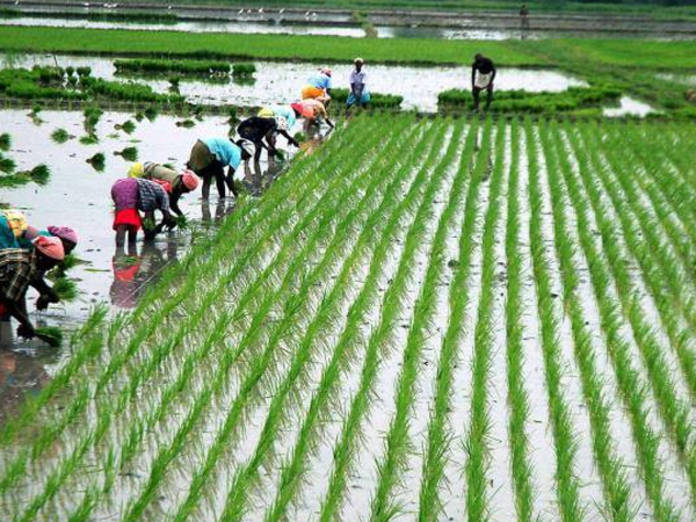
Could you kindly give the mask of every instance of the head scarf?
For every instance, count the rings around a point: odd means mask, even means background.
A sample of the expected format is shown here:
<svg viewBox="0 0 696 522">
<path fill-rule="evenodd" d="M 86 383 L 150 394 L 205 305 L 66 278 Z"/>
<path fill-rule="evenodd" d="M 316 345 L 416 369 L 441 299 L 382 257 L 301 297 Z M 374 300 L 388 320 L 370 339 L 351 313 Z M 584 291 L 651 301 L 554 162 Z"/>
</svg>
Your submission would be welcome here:
<svg viewBox="0 0 696 522">
<path fill-rule="evenodd" d="M 181 175 L 182 177 L 182 182 L 185 187 L 190 191 L 192 191 L 196 189 L 199 183 L 199 178 L 192 171 L 188 170 L 184 170 Z"/>
<path fill-rule="evenodd" d="M 155 179 L 150 180 L 150 181 L 155 183 L 160 186 L 165 190 L 167 194 L 171 194 L 172 191 L 172 187 L 171 183 L 165 180 Z"/>
<path fill-rule="evenodd" d="M 67 241 L 77 244 L 78 242 L 78 237 L 76 233 L 72 228 L 65 226 L 48 226 L 47 231 L 52 235 Z"/>
<path fill-rule="evenodd" d="M 326 67 L 324 68 L 322 68 L 320 72 L 325 75 L 331 77 L 332 75 L 332 71 L 330 68 Z"/>
<path fill-rule="evenodd" d="M 135 178 L 139 178 L 143 176 L 144 172 L 144 168 L 143 163 L 139 162 L 135 162 L 130 168 L 128 172 L 128 177 Z"/>
<path fill-rule="evenodd" d="M 46 236 L 38 236 L 33 242 L 33 244 L 37 250 L 47 257 L 59 261 L 63 261 L 65 254 L 63 245 L 61 241 L 58 237 Z"/>
<path fill-rule="evenodd" d="M 354 59 L 354 63 L 359 63 L 363 64 L 364 62 L 364 61 L 361 57 L 357 57 Z"/>
</svg>

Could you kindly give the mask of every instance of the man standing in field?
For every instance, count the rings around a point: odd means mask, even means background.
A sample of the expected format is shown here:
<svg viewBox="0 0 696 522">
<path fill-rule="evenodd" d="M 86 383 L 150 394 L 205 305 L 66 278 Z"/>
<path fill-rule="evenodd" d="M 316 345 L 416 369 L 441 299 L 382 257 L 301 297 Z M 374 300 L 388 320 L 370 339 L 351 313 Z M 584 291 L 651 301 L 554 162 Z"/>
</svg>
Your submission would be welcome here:
<svg viewBox="0 0 696 522">
<path fill-rule="evenodd" d="M 479 110 L 480 92 L 485 89 L 487 92 L 486 109 L 487 111 L 492 100 L 493 92 L 493 82 L 496 74 L 496 70 L 493 63 L 490 59 L 483 56 L 479 53 L 475 55 L 475 59 L 472 65 L 471 79 L 472 89 L 472 93 L 474 101 L 474 110 Z"/>
<path fill-rule="evenodd" d="M 520 15 L 521 27 L 522 31 L 528 31 L 530 27 L 529 20 L 529 11 L 526 5 L 527 4 L 523 4 L 520 10 L 519 15 Z"/>
</svg>

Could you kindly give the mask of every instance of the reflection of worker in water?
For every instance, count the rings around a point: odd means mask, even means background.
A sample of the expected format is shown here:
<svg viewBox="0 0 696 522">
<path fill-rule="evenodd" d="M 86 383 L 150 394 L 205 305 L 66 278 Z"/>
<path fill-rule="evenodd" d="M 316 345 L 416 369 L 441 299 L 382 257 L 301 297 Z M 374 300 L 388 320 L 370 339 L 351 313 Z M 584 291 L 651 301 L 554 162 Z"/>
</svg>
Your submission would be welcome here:
<svg viewBox="0 0 696 522">
<path fill-rule="evenodd" d="M 116 250 L 112 259 L 112 264 L 114 279 L 110 288 L 110 296 L 112 304 L 121 308 L 134 308 L 150 283 L 156 280 L 164 268 L 177 259 L 177 241 L 173 239 L 166 243 L 166 249 L 162 249 L 153 243 L 144 243 L 138 256 L 136 244 L 129 244 L 126 252 L 122 246 L 117 246 Z"/>
<path fill-rule="evenodd" d="M 56 237 L 39 236 L 33 241 L 34 250 L 14 249 L 0 250 L 0 317 L 7 313 L 21 323 L 16 331 L 18 335 L 29 339 L 35 336 L 34 327 L 27 315 L 26 304 L 26 293 L 30 284 L 42 273 L 46 272 L 62 261 L 64 257 L 64 249 L 61 240 Z"/>
<path fill-rule="evenodd" d="M 521 8 L 519 13 L 520 17 L 521 29 L 524 31 L 529 30 L 530 25 L 529 22 L 529 11 L 526 5 L 527 4 L 523 4 Z"/>
<path fill-rule="evenodd" d="M 8 419 L 19 413 L 20 407 L 24 402 L 26 395 L 37 395 L 50 379 L 42 364 L 34 357 L 0 348 L 0 427 Z M 0 322 L 0 346 L 4 347 L 13 344 L 12 332 L 9 323 Z"/>
<path fill-rule="evenodd" d="M 487 111 L 492 100 L 494 81 L 496 74 L 496 70 L 493 63 L 490 59 L 479 53 L 475 55 L 475 59 L 472 65 L 471 75 L 472 93 L 474 101 L 474 110 L 478 110 L 480 101 L 480 93 L 483 89 L 487 91 L 486 109 Z"/>
</svg>

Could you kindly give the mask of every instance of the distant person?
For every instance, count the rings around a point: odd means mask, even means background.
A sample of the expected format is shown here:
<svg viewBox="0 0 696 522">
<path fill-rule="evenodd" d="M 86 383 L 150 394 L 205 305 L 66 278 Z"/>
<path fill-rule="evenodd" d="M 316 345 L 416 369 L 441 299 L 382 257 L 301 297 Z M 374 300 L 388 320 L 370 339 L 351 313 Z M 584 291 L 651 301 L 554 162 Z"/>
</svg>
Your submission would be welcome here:
<svg viewBox="0 0 696 522">
<path fill-rule="evenodd" d="M 203 199 L 209 199 L 210 186 L 212 179 L 215 178 L 219 196 L 225 198 L 225 183 L 234 196 L 238 195 L 233 182 L 234 173 L 241 163 L 251 158 L 253 146 L 248 140 L 242 139 L 235 142 L 227 138 L 212 137 L 199 140 L 195 143 L 191 151 L 187 166 L 203 179 L 202 194 Z M 224 169 L 227 165 L 228 172 L 225 178 Z"/>
<path fill-rule="evenodd" d="M 487 91 L 486 110 L 489 108 L 492 100 L 494 81 L 496 74 L 496 70 L 493 63 L 490 59 L 479 53 L 475 55 L 475 59 L 472 65 L 471 77 L 472 91 L 474 102 L 474 110 L 478 110 L 480 101 L 480 92 L 485 89 Z"/>
<path fill-rule="evenodd" d="M 38 274 L 47 272 L 63 260 L 65 255 L 63 245 L 59 238 L 51 236 L 39 236 L 33 241 L 34 249 L 29 250 L 17 248 L 0 250 L 0 318 L 6 313 L 15 318 L 20 323 L 17 332 L 18 337 L 33 338 L 35 334 L 34 327 L 28 317 L 26 307 L 26 293 L 31 283 L 36 280 Z"/>
<path fill-rule="evenodd" d="M 135 243 L 138 230 L 143 228 L 146 240 L 152 239 L 166 227 L 172 229 L 177 225 L 169 210 L 169 197 L 165 189 L 159 184 L 152 181 L 140 178 L 127 178 L 117 180 L 111 187 L 111 196 L 115 206 L 115 215 L 112 228 L 116 231 L 116 243 L 117 247 L 123 246 L 127 233 L 129 244 Z M 162 221 L 159 225 L 154 224 L 154 211 L 160 211 L 162 215 Z M 140 216 L 140 212 L 145 213 L 145 220 Z"/>
<path fill-rule="evenodd" d="M 333 129 L 335 124 L 329 119 L 327 111 L 323 103 L 315 99 L 308 99 L 291 104 L 291 107 L 300 115 L 304 118 L 303 129 L 305 133 L 309 133 L 309 129 L 312 124 L 319 124 L 323 119 Z"/>
<path fill-rule="evenodd" d="M 254 162 L 260 161 L 261 151 L 265 148 L 268 152 L 269 158 L 278 154 L 276 147 L 276 138 L 278 134 L 283 135 L 291 145 L 299 148 L 299 143 L 291 136 L 290 131 L 294 125 L 299 114 L 294 109 L 289 106 L 273 106 L 262 108 L 257 115 L 249 118 L 241 122 L 237 129 L 237 133 L 243 138 L 252 142 L 255 147 Z"/>
<path fill-rule="evenodd" d="M 359 107 L 364 107 L 369 103 L 371 98 L 366 86 L 366 74 L 363 69 L 364 62 L 362 58 L 358 57 L 354 60 L 355 69 L 351 71 L 349 79 L 350 89 L 350 93 L 346 102 L 346 109 L 357 103 Z"/>
<path fill-rule="evenodd" d="M 324 67 L 320 69 L 318 73 L 310 77 L 307 83 L 300 93 L 303 100 L 308 99 L 316 99 L 327 105 L 331 97 L 330 92 L 332 85 L 332 69 Z"/>
<path fill-rule="evenodd" d="M 157 163 L 147 161 L 134 163 L 129 170 L 128 175 L 133 178 L 142 178 L 161 183 L 169 195 L 170 210 L 179 216 L 184 216 L 178 205 L 178 202 L 182 195 L 195 190 L 199 184 L 199 178 L 195 173 L 189 170 L 185 170 L 180 173 L 173 169 Z"/>
<path fill-rule="evenodd" d="M 528 30 L 529 30 L 530 26 L 529 21 L 529 11 L 526 5 L 527 4 L 523 4 L 521 8 L 519 13 L 520 17 L 521 28 L 523 31 Z"/>
</svg>

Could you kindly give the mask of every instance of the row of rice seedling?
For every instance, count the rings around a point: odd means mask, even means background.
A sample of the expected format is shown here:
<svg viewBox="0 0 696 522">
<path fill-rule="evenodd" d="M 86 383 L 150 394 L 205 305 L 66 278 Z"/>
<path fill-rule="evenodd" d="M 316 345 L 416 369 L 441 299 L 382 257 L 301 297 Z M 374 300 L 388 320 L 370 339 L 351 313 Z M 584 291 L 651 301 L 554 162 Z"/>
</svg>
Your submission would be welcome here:
<svg viewBox="0 0 696 522">
<path fill-rule="evenodd" d="M 356 217 L 367 208 L 371 213 L 368 218 L 368 223 L 373 223 L 376 228 L 366 227 L 363 231 L 349 257 L 344 263 L 331 292 L 323 297 L 314 319 L 305 329 L 304 337 L 297 342 L 300 347 L 296 353 L 295 361 L 299 361 L 304 347 L 315 343 L 314 339 L 334 320 L 342 315 L 335 308 L 346 294 L 348 283 L 360 257 L 366 255 L 365 248 L 370 246 L 368 239 L 373 239 L 372 234 L 377 232 L 379 226 L 375 221 L 385 216 L 379 212 L 396 201 L 396 192 L 404 182 L 404 176 L 408 175 L 411 168 L 409 159 L 414 157 L 410 152 L 393 180 L 388 175 L 376 177 L 390 182 L 382 201 L 376 209 L 367 205 L 375 197 L 381 195 L 369 188 L 362 205 L 352 212 Z M 189 493 L 189 499 L 200 490 L 206 479 L 206 475 L 216 463 L 215 455 L 222 451 L 217 445 L 223 446 L 237 416 L 229 415 L 206 461 L 206 473 L 196 474 L 196 480 Z M 276 423 L 283 423 L 281 406 L 276 406 L 274 413 L 274 403 L 270 404 L 267 420 L 259 440 L 268 442 L 273 436 L 268 435 L 278 430 Z M 336 239 L 345 242 L 346 236 L 355 225 L 349 219 L 338 229 Z M 419 143 L 417 150 L 430 146 L 436 128 L 432 127 Z M 291 383 L 288 379 L 278 387 L 279 391 L 274 394 L 275 405 L 283 405 L 279 393 L 286 393 Z M 184 519 L 192 509 L 188 498 L 177 514 L 177 519 Z M 394 169 L 396 157 L 392 157 L 388 165 L 380 167 L 382 173 Z M 335 358 L 343 353 L 337 346 L 334 352 Z M 308 281 L 310 285 L 315 284 L 313 278 Z"/>
<path fill-rule="evenodd" d="M 558 151 L 553 147 L 549 134 L 549 124 L 540 123 L 540 136 L 547 165 L 547 175 L 552 203 L 555 248 L 562 280 L 564 308 L 570 319 L 575 357 L 579 368 L 583 394 L 589 409 L 589 416 L 592 429 L 593 450 L 602 481 L 605 499 L 605 508 L 612 520 L 633 520 L 635 506 L 631 505 L 629 481 L 625 471 L 626 464 L 616 453 L 616 443 L 611 432 L 611 409 L 605 393 L 606 384 L 601 381 L 601 372 L 598 367 L 592 333 L 586 324 L 586 314 L 578 288 L 579 284 L 575 246 L 572 241 L 565 209 L 567 208 L 566 202 L 553 173 L 559 170 Z"/>
<path fill-rule="evenodd" d="M 359 258 L 351 258 L 352 263 L 345 265 L 337 279 L 342 286 L 323 296 L 316 318 L 308 326 L 304 334 L 298 341 L 298 350 L 288 372 L 275 393 L 268 412 L 261 435 L 253 455 L 247 465 L 241 467 L 233 479 L 228 495 L 224 513 L 231 519 L 239 519 L 242 511 L 242 504 L 247 488 L 258 480 L 257 476 L 260 466 L 265 464 L 266 453 L 273 448 L 273 431 L 283 427 L 285 432 L 293 433 L 289 426 L 283 426 L 281 410 L 292 410 L 295 405 L 285 403 L 296 381 L 301 378 L 302 366 L 306 364 L 308 355 L 304 355 L 313 344 L 321 344 L 314 340 L 324 335 L 332 321 L 338 314 L 340 310 L 334 310 L 345 293 L 351 272 L 359 268 Z M 408 172 L 412 166 L 412 160 L 427 150 L 433 150 L 433 145 L 443 137 L 445 127 L 435 128 L 438 134 L 429 138 L 440 138 L 421 143 L 417 154 L 406 160 L 402 172 Z M 362 236 L 363 241 L 358 240 L 359 245 L 377 231 L 368 229 Z M 340 353 L 340 345 L 333 346 L 333 354 Z M 295 395 L 299 396 L 303 387 L 300 383 Z M 361 251 L 355 250 L 356 255 Z M 380 238 L 376 236 L 372 240 Z"/>
<path fill-rule="evenodd" d="M 580 485 L 575 471 L 577 464 L 577 434 L 574 430 L 567 396 L 562 385 L 562 374 L 563 370 L 560 359 L 558 311 L 553 300 L 550 276 L 550 269 L 542 233 L 542 194 L 539 180 L 540 170 L 535 131 L 530 119 L 526 118 L 525 126 L 531 214 L 530 219 L 530 243 L 537 296 L 538 315 L 541 328 L 541 348 L 544 360 L 547 389 L 556 456 L 556 494 L 558 499 L 560 515 L 566 521 L 581 519 L 586 509 L 580 498 L 579 491 Z"/>
<path fill-rule="evenodd" d="M 172 298 L 165 307 L 159 309 L 150 316 L 151 322 L 140 323 L 139 328 L 135 331 L 131 342 L 119 353 L 111 353 L 111 358 L 102 362 L 102 371 L 95 379 L 93 375 L 88 374 L 82 376 L 81 383 L 86 389 L 93 389 L 98 396 L 108 383 L 118 372 L 123 365 L 141 348 L 141 344 L 156 330 L 161 321 L 158 317 L 164 318 L 181 304 L 181 298 L 195 296 L 196 281 L 189 281 L 179 289 L 178 298 Z M 200 249 L 194 249 L 194 253 L 199 255 L 188 259 L 192 262 L 181 269 L 182 274 L 186 269 L 196 269 L 195 264 L 200 263 L 200 273 L 210 273 L 215 263 L 225 259 L 223 255 L 216 256 L 209 258 L 203 254 L 210 249 L 210 244 L 202 244 Z M 149 303 L 153 302 L 165 292 L 169 292 L 165 282 L 159 289 L 148 296 L 142 304 L 140 310 L 147 310 Z M 298 209 L 292 205 L 288 205 L 284 212 L 275 215 L 278 227 L 286 226 L 289 214 Z M 117 320 L 109 334 L 109 345 L 113 348 L 117 339 L 115 333 L 123 331 L 126 326 L 122 321 Z M 247 213 L 248 225 L 241 230 L 249 233 L 253 228 L 253 219 Z M 236 235 L 240 233 L 234 227 L 226 227 L 225 233 Z M 269 207 L 266 213 L 267 217 L 273 215 L 280 207 Z M 40 402 L 45 404 L 50 398 L 51 393 L 46 393 Z M 243 207 L 239 214 L 235 213 L 232 222 L 245 214 Z M 266 244 L 263 240 L 258 243 L 258 250 L 251 249 L 251 252 L 257 252 Z M 264 223 L 262 216 L 254 216 L 259 218 L 256 223 Z M 24 421 L 29 422 L 32 416 L 28 414 Z M 249 206 L 245 208 L 249 212 L 253 211 L 253 206 Z M 248 258 L 241 258 L 240 263 L 248 262 Z M 124 408 L 128 401 L 124 400 L 120 402 Z M 152 360 L 156 360 L 163 355 L 156 355 Z M 229 273 L 234 274 L 239 273 L 233 269 Z M 82 393 L 78 391 L 75 397 L 80 397 Z M 184 326 L 180 325 L 177 331 L 182 330 Z M 80 386 L 76 384 L 75 389 L 80 390 Z M 49 429 L 48 433 L 58 434 Z M 170 285 L 173 279 L 167 278 Z M 64 424 L 58 419 L 58 425 Z M 133 382 L 129 389 L 133 390 Z M 279 199 L 275 204 L 281 204 Z M 28 413 L 35 413 L 31 409 Z M 55 391 L 51 388 L 48 392 Z M 309 169 L 305 172 L 313 172 Z M 361 143 L 357 142 L 356 147 Z"/>
<path fill-rule="evenodd" d="M 650 390 L 645 370 L 639 365 L 635 353 L 644 354 L 639 335 L 628 333 L 630 309 L 622 314 L 620 309 L 631 297 L 626 294 L 626 285 L 630 278 L 618 246 L 618 237 L 615 225 L 604 208 L 598 205 L 601 194 L 593 184 L 586 184 L 583 178 L 593 175 L 594 170 L 585 151 L 579 147 L 577 137 L 566 128 L 570 149 L 578 163 L 576 175 L 563 154 L 559 155 L 563 175 L 577 219 L 577 230 L 584 253 L 589 262 L 590 277 L 600 313 L 602 330 L 606 338 L 607 348 L 623 400 L 628 410 L 646 489 L 656 520 L 673 520 L 677 518 L 677 510 L 672 499 L 667 493 L 664 478 L 668 473 L 662 461 L 661 434 L 662 425 L 651 422 L 650 406 L 660 399 Z M 602 238 L 598 243 L 592 234 L 594 222 Z"/>
<path fill-rule="evenodd" d="M 413 402 L 416 394 L 416 380 L 422 366 L 421 353 L 425 346 L 431 333 L 430 329 L 436 318 L 438 283 L 442 279 L 447 263 L 444 254 L 447 234 L 455 217 L 454 213 L 458 206 L 467 172 L 463 169 L 457 169 L 449 191 L 442 197 L 448 202 L 441 214 L 426 258 L 427 266 L 424 277 L 421 283 L 420 292 L 414 304 L 413 316 L 403 351 L 403 361 L 397 383 L 395 400 L 396 410 L 387 434 L 384 454 L 378 464 L 378 485 L 372 501 L 372 517 L 377 520 L 386 520 L 407 509 L 403 495 L 398 495 L 398 486 L 403 480 L 403 474 L 408 463 L 407 458 L 415 446 L 410 427 L 411 421 L 410 417 L 415 414 Z M 457 129 L 439 168 L 443 170 L 450 167 L 460 138 L 461 129 Z"/>
<path fill-rule="evenodd" d="M 450 424 L 448 418 L 452 400 L 452 390 L 454 369 L 457 359 L 461 329 L 470 293 L 461 291 L 469 277 L 472 253 L 475 243 L 469 239 L 473 238 L 479 200 L 477 191 L 482 177 L 478 176 L 468 176 L 464 207 L 464 217 L 459 235 L 457 269 L 450 284 L 448 300 L 449 311 L 448 324 L 441 342 L 435 389 L 434 404 L 429 418 L 419 498 L 419 515 L 422 519 L 435 520 L 443 508 L 443 500 L 440 496 L 440 488 L 444 479 L 444 470 L 453 441 L 449 433 Z M 468 133 L 451 198 L 456 199 L 464 188 L 461 184 L 461 177 L 470 174 L 473 169 L 473 154 L 479 130 L 474 120 Z"/>
<path fill-rule="evenodd" d="M 688 397 L 684 397 L 687 392 L 681 388 L 676 364 L 671 364 L 673 353 L 666 345 L 666 339 L 660 335 L 659 327 L 648 320 L 635 290 L 635 277 L 632 281 L 626 281 L 627 292 L 633 285 L 633 291 L 625 297 L 627 313 L 637 340 L 643 351 L 643 355 L 663 417 L 679 450 L 691 484 L 692 494 L 696 499 L 696 453 L 694 449 L 693 415 Z M 678 275 L 675 262 L 663 244 L 654 234 L 660 228 L 654 223 L 646 222 L 645 210 L 637 212 L 628 205 L 619 193 L 617 180 L 608 178 L 613 170 L 616 177 L 621 176 L 621 172 L 615 172 L 616 165 L 601 165 L 598 153 L 592 150 L 589 157 L 595 161 L 596 171 L 611 205 L 610 209 L 616 213 L 629 255 L 633 256 L 642 270 L 642 280 L 650 288 L 650 274 L 656 269 L 655 248 L 660 248 L 660 268 L 666 276 L 664 280 L 675 294 L 671 301 L 680 309 L 683 305 L 681 287 L 684 283 Z M 586 146 L 591 146 L 592 140 L 586 129 L 582 128 L 580 134 Z M 677 359 L 681 351 L 677 350 Z"/>
<path fill-rule="evenodd" d="M 138 373 L 131 378 L 128 386 L 123 388 L 120 393 L 110 392 L 107 397 L 115 396 L 111 401 L 112 407 L 104 405 L 105 410 L 110 412 L 110 419 L 124 410 L 131 401 L 141 384 L 146 381 L 149 375 L 154 375 L 159 365 L 166 361 L 161 353 L 156 353 L 164 349 L 169 353 L 178 345 L 187 333 L 188 328 L 197 324 L 193 321 L 187 325 L 182 325 L 174 331 L 176 336 L 156 345 L 157 352 L 149 357 L 149 360 L 140 362 L 137 367 Z M 202 338 L 206 339 L 206 350 L 187 355 L 187 359 L 181 367 L 182 371 L 169 387 L 162 392 L 161 401 L 151 410 L 149 415 L 144 411 L 140 416 L 144 425 L 142 429 L 132 433 L 136 440 L 123 446 L 125 448 L 130 448 L 135 451 L 142 436 L 142 432 L 154 422 L 165 416 L 165 410 L 174 398 L 176 393 L 188 379 L 193 371 L 193 360 L 200 364 L 203 353 L 207 353 L 212 345 L 210 336 Z M 226 286 L 224 282 L 217 287 L 216 291 L 207 295 L 203 307 L 198 309 L 196 315 L 191 318 L 201 317 L 201 310 L 205 311 L 207 307 L 219 299 Z M 225 322 L 222 316 L 218 321 L 213 323 L 212 332 L 221 332 L 220 324 Z M 239 303 L 247 303 L 249 299 L 241 298 Z M 128 414 L 132 417 L 138 416 L 131 410 Z M 317 206 L 314 213 L 309 216 L 314 216 L 321 207 Z M 339 176 L 335 179 L 346 181 L 345 177 Z M 343 193 L 337 191 L 332 197 L 339 196 Z M 311 222 L 313 217 L 306 217 L 307 222 Z M 171 374 L 176 375 L 176 371 L 173 367 Z M 288 245 L 295 244 L 289 241 Z"/>
<path fill-rule="evenodd" d="M 394 335 L 403 312 L 405 293 L 408 288 L 413 268 L 412 263 L 426 230 L 423 224 L 431 211 L 433 196 L 442 182 L 445 172 L 440 167 L 427 186 L 427 190 L 411 221 L 395 273 L 381 300 L 379 320 L 372 328 L 366 343 L 365 355 L 360 374 L 360 383 L 348 406 L 333 450 L 334 460 L 328 485 L 324 488 L 325 494 L 321 501 L 321 520 L 332 520 L 340 515 L 347 492 L 349 476 L 356 464 L 357 453 L 365 448 L 359 439 L 367 413 L 375 399 L 372 395 L 377 375 Z M 417 204 L 416 193 L 409 193 L 404 201 L 403 209 L 408 210 Z M 394 220 L 389 224 L 391 228 L 395 227 L 398 221 Z M 390 245 L 386 244 L 383 248 L 388 249 Z"/>
<path fill-rule="evenodd" d="M 267 332 L 266 345 L 259 357 L 253 361 L 239 386 L 239 392 L 230 405 L 230 422 L 226 422 L 227 435 L 244 429 L 238 424 L 244 408 L 256 392 L 256 385 L 263 387 L 265 375 L 276 363 L 274 359 L 278 357 L 278 353 L 285 354 L 278 344 L 288 333 L 299 317 L 303 306 L 310 301 L 310 292 L 317 282 L 328 278 L 327 270 L 335 260 L 331 254 L 345 253 L 341 248 L 331 248 L 342 239 L 337 234 L 332 241 L 331 245 L 325 246 L 326 250 L 320 249 L 318 243 L 310 241 L 296 258 L 281 286 L 275 293 L 271 292 L 266 307 L 268 311 L 274 302 L 282 302 L 287 299 L 292 299 L 294 305 L 283 307 L 283 317 L 278 317 L 271 330 Z M 380 195 L 376 185 L 386 184 L 387 178 L 372 178 L 363 176 L 358 183 L 353 183 L 350 187 L 353 191 L 360 188 L 360 184 L 370 182 L 371 186 L 365 191 L 357 191 L 364 194 L 357 208 L 361 208 L 370 198 Z M 295 278 L 301 270 L 302 265 L 307 263 L 310 251 L 315 250 L 325 253 L 310 272 L 302 275 L 299 288 L 294 288 Z M 242 351 L 247 347 L 256 344 L 255 338 L 264 331 L 260 322 L 258 327 L 247 329 L 244 337 L 235 350 Z M 334 219 L 351 209 L 348 203 L 351 194 L 344 194 L 336 199 L 343 207 L 340 211 L 330 212 L 324 206 L 324 219 Z M 316 240 L 325 237 L 327 224 L 317 227 Z M 359 212 L 347 212 L 346 218 L 349 223 Z M 207 460 L 212 465 L 216 460 Z M 265 314 L 257 314 L 262 319 Z M 343 225 L 350 228 L 350 223 Z M 191 495 L 192 500 L 199 500 Z"/>
</svg>

